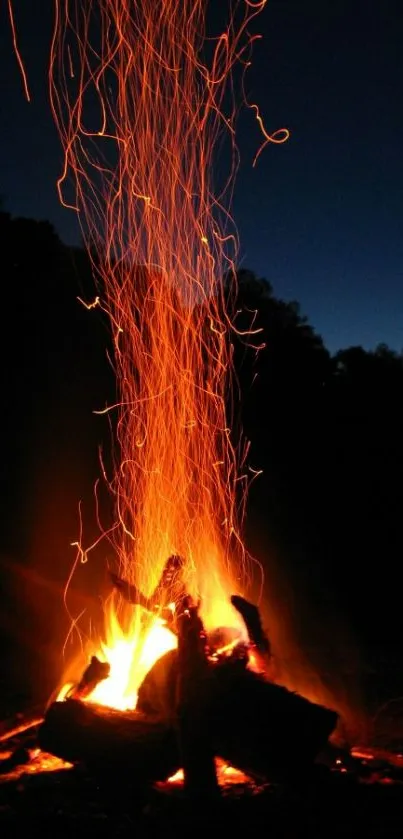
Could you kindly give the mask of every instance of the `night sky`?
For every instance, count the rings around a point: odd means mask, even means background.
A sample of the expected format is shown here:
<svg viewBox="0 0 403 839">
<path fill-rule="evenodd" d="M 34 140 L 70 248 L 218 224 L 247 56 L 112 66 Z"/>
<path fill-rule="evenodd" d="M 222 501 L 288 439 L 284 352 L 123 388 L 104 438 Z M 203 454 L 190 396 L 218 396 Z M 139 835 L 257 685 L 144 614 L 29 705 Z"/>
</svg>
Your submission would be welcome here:
<svg viewBox="0 0 403 839">
<path fill-rule="evenodd" d="M 298 301 L 331 350 L 357 343 L 370 348 L 383 340 L 399 351 L 403 346 L 403 64 L 400 51 L 403 40 L 403 16 L 399 0 L 270 0 L 254 27 L 264 38 L 255 45 L 253 66 L 247 78 L 248 93 L 259 105 L 269 131 L 288 126 L 292 136 L 286 147 L 268 146 L 254 170 L 251 163 L 261 140 L 250 112 L 240 119 L 238 139 L 242 160 L 233 209 L 241 240 L 241 264 L 270 279 L 278 296 Z M 75 215 L 59 206 L 55 186 L 61 163 L 60 147 L 47 99 L 47 63 L 53 11 L 52 0 L 13 0 L 21 50 L 30 82 L 32 102 L 26 103 L 13 51 L 4 2 L 0 9 L 0 115 L 1 193 L 5 207 L 14 214 L 49 219 L 67 244 L 80 241 Z"/>
</svg>

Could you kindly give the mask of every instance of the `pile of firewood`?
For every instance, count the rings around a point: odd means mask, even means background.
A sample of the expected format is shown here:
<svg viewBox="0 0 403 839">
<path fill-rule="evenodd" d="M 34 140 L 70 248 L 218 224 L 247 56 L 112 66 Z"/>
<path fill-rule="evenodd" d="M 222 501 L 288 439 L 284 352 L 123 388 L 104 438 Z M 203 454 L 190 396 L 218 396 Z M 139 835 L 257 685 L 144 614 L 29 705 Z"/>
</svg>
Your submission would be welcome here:
<svg viewBox="0 0 403 839">
<path fill-rule="evenodd" d="M 73 763 L 84 763 L 96 773 L 123 773 L 135 783 L 146 784 L 165 779 L 183 766 L 186 790 L 191 796 L 214 797 L 218 790 L 214 756 L 219 756 L 253 778 L 284 779 L 310 766 L 325 745 L 337 722 L 337 714 L 333 711 L 311 703 L 304 698 L 268 681 L 267 672 L 270 659 L 270 646 L 263 630 L 257 608 L 235 595 L 231 601 L 244 620 L 250 643 L 235 643 L 221 654 L 222 640 L 219 631 L 209 637 L 204 630 L 198 608 L 177 584 L 181 561 L 179 557 L 170 557 L 160 583 L 151 599 L 147 600 L 131 586 L 115 576 L 113 582 L 125 599 L 162 614 L 172 600 L 172 584 L 176 586 L 174 615 L 170 613 L 172 629 L 178 636 L 178 648 L 161 657 L 147 675 L 140 689 L 136 711 L 120 712 L 83 701 L 100 680 L 108 677 L 108 666 L 93 658 L 81 681 L 65 701 L 52 703 L 38 734 L 41 749 Z M 259 664 L 260 675 L 251 671 L 248 666 L 250 653 Z"/>
</svg>

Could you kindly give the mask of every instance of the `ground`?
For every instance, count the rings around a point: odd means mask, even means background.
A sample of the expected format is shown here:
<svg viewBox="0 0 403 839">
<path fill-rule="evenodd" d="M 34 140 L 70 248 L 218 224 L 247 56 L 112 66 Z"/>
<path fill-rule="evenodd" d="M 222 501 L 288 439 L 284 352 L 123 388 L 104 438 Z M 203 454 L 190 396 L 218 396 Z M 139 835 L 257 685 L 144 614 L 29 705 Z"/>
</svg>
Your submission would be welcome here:
<svg viewBox="0 0 403 839">
<path fill-rule="evenodd" d="M 220 803 L 209 808 L 206 801 L 196 802 L 189 808 L 184 799 L 182 788 L 172 784 L 145 790 L 133 789 L 128 778 L 94 778 L 82 767 L 36 772 L 35 760 L 12 771 L 4 762 L 0 779 L 0 834 L 3 839 L 20 835 L 29 838 L 37 835 L 63 837 L 118 837 L 127 835 L 164 837 L 189 834 L 197 826 L 197 833 L 204 829 L 211 835 L 246 836 L 265 831 L 274 839 L 299 839 L 303 837 L 322 839 L 337 837 L 396 837 L 402 835 L 403 817 L 403 771 L 400 766 L 388 768 L 383 758 L 356 762 L 342 761 L 330 768 L 320 763 L 309 776 L 299 777 L 287 785 L 272 784 L 239 786 L 233 783 L 224 786 Z M 0 742 L 3 760 L 18 747 L 32 747 L 25 732 Z"/>
</svg>

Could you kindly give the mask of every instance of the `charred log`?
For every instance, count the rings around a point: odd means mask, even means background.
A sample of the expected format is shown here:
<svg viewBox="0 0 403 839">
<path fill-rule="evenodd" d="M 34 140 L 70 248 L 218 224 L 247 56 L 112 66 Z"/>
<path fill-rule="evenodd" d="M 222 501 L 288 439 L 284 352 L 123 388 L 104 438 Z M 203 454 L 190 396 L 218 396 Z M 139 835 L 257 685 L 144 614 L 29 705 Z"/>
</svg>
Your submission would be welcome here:
<svg viewBox="0 0 403 839">
<path fill-rule="evenodd" d="M 183 559 L 177 555 L 171 555 L 168 559 L 164 567 L 161 577 L 157 586 L 151 597 L 147 598 L 134 584 L 130 583 L 112 572 L 110 572 L 110 577 L 114 586 L 125 600 L 132 605 L 139 605 L 150 611 L 158 610 L 164 612 L 166 611 L 169 603 L 179 601 L 184 595 L 183 585 L 181 581 L 181 573 L 184 563 Z"/>
<path fill-rule="evenodd" d="M 116 589 L 126 602 L 132 605 L 139 605 L 148 608 L 148 600 L 136 586 L 130 583 L 110 570 L 109 576 L 114 587 Z"/>
<path fill-rule="evenodd" d="M 181 573 L 184 566 L 184 561 L 181 556 L 173 554 L 168 559 L 163 570 L 160 580 L 151 598 L 151 608 L 162 607 L 166 607 L 171 602 L 179 602 L 185 595 L 183 584 L 181 577 Z"/>
<path fill-rule="evenodd" d="M 145 784 L 165 779 L 179 769 L 180 763 L 179 751 L 175 731 L 164 723 L 149 719 L 137 712 L 121 712 L 75 700 L 53 703 L 48 710 L 39 732 L 39 744 L 42 749 L 72 763 L 84 763 L 96 774 L 108 775 L 117 772 L 128 777 L 136 784 Z"/>
<path fill-rule="evenodd" d="M 39 743 L 42 748 L 69 762 L 83 762 L 95 772 L 106 774 L 117 771 L 128 773 L 135 783 L 147 783 L 164 779 L 175 772 L 183 762 L 195 769 L 194 779 L 201 771 L 201 766 L 208 766 L 211 753 L 222 757 L 251 776 L 282 780 L 308 768 L 324 747 L 337 722 L 337 713 L 317 705 L 283 688 L 269 683 L 233 663 L 228 667 L 210 668 L 208 681 L 199 694 L 199 708 L 191 703 L 179 709 L 179 742 L 173 726 L 155 718 L 148 718 L 140 712 L 119 712 L 71 700 L 51 705 L 39 733 Z M 205 751 L 204 760 L 200 760 L 202 747 Z M 196 782 L 205 788 L 205 780 Z"/>
<path fill-rule="evenodd" d="M 243 668 L 230 663 L 221 665 L 215 670 L 210 722 L 215 752 L 249 775 L 271 779 L 286 778 L 309 767 L 326 744 L 337 723 L 338 716 L 336 712 L 312 703 L 303 697 L 277 685 L 271 683 Z"/>
<path fill-rule="evenodd" d="M 177 721 L 184 776 L 185 789 L 188 796 L 193 801 L 202 799 L 204 806 L 218 797 L 218 785 L 215 765 L 213 744 L 210 729 L 210 689 L 211 671 L 206 656 L 207 640 L 203 625 L 198 613 L 198 608 L 187 598 L 182 602 L 177 621 L 178 640 L 177 663 Z"/>
<path fill-rule="evenodd" d="M 138 692 L 137 709 L 142 713 L 163 719 L 174 726 L 176 716 L 177 694 L 178 662 L 178 651 L 174 649 L 161 657 L 146 675 Z"/>
<path fill-rule="evenodd" d="M 79 683 L 70 690 L 69 697 L 73 699 L 83 699 L 89 696 L 100 682 L 109 677 L 110 673 L 110 667 L 109 663 L 100 661 L 96 656 L 92 656 L 90 663 L 83 675 Z"/>
<path fill-rule="evenodd" d="M 248 634 L 250 642 L 263 654 L 269 656 L 271 655 L 271 650 L 269 640 L 263 628 L 260 614 L 258 609 L 255 605 L 250 603 L 240 596 L 234 594 L 231 598 L 231 603 L 241 616 L 245 624 Z"/>
<path fill-rule="evenodd" d="M 310 765 L 325 746 L 337 723 L 337 714 L 333 711 L 314 704 L 297 694 L 292 693 L 280 686 L 268 682 L 248 670 L 244 647 L 240 646 L 227 661 L 208 665 L 208 672 L 202 682 L 194 681 L 199 700 L 203 705 L 204 720 L 208 719 L 208 732 L 215 754 L 222 757 L 247 774 L 255 777 L 276 778 L 292 774 Z M 171 722 L 175 717 L 175 683 L 178 676 L 178 654 L 175 649 L 162 658 L 149 673 L 140 689 L 138 707 L 151 714 L 164 713 Z"/>
<path fill-rule="evenodd" d="M 82 761 L 99 772 L 126 771 L 138 782 L 161 780 L 174 772 L 183 761 L 186 783 L 191 796 L 214 797 L 217 787 L 213 756 L 220 756 L 251 776 L 270 778 L 285 777 L 308 767 L 325 746 L 337 723 L 337 714 L 264 679 L 247 669 L 250 646 L 237 644 L 229 655 L 220 655 L 211 638 L 207 638 L 196 607 L 183 597 L 176 600 L 175 619 L 179 648 L 162 657 L 148 673 L 139 691 L 138 711 L 123 713 L 72 700 L 51 705 L 40 732 L 41 747 L 70 762 Z M 270 644 L 263 630 L 258 609 L 240 597 L 233 597 L 232 602 L 244 619 L 254 654 L 260 654 L 262 660 L 270 660 Z M 177 580 L 183 561 L 178 557 L 170 557 L 153 597 L 144 602 L 149 610 L 165 606 L 168 588 L 175 585 L 177 595 L 183 585 Z M 93 660 L 80 683 L 81 697 L 90 688 L 95 678 L 104 678 L 106 674 L 97 660 Z M 124 581 L 119 581 L 137 601 L 143 597 Z"/>
<path fill-rule="evenodd" d="M 235 595 L 231 597 L 231 603 L 241 616 L 244 622 L 248 635 L 250 643 L 249 655 L 253 661 L 255 671 L 265 676 L 266 680 L 273 680 L 273 660 L 270 641 L 263 627 L 259 610 L 255 605 L 250 603 L 240 596 Z"/>
</svg>

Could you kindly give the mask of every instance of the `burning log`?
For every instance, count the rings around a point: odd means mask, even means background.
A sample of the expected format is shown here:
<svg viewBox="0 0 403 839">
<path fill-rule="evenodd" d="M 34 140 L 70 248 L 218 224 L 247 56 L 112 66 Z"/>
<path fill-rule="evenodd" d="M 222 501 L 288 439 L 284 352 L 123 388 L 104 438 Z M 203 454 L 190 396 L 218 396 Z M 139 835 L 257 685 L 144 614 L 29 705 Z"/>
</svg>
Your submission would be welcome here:
<svg viewBox="0 0 403 839">
<path fill-rule="evenodd" d="M 177 619 L 178 639 L 177 664 L 177 712 L 180 747 L 183 764 L 185 790 L 191 800 L 202 799 L 205 804 L 215 800 L 218 795 L 218 789 L 213 746 L 210 734 L 209 705 L 209 685 L 211 674 L 206 655 L 206 647 L 207 641 L 203 625 L 196 608 L 187 597 L 183 603 Z"/>
<path fill-rule="evenodd" d="M 222 654 L 206 635 L 196 607 L 185 597 L 176 602 L 174 619 L 178 638 L 178 648 L 161 657 L 151 669 L 139 689 L 137 712 L 121 712 L 76 701 L 89 695 L 96 682 L 108 676 L 107 666 L 93 658 L 75 691 L 75 698 L 50 706 L 40 733 L 40 743 L 43 749 L 70 762 L 82 761 L 98 772 L 127 771 L 134 780 L 144 783 L 165 779 L 183 764 L 186 785 L 190 796 L 214 799 L 217 793 L 214 755 L 222 757 L 250 776 L 272 779 L 284 778 L 309 767 L 326 744 L 337 723 L 337 714 L 266 680 L 248 669 L 250 646 L 240 643 Z M 244 619 L 254 654 L 260 655 L 262 663 L 270 661 L 270 644 L 263 630 L 258 609 L 240 597 L 234 595 L 232 602 Z M 158 587 L 147 603 L 147 608 L 166 605 L 166 587 L 171 586 L 182 562 L 178 556 L 168 560 Z M 136 590 L 129 595 L 139 596 Z"/>
<path fill-rule="evenodd" d="M 209 731 L 216 754 L 251 776 L 275 777 L 288 775 L 310 765 L 326 744 L 337 723 L 338 715 L 334 711 L 312 703 L 303 697 L 268 681 L 247 669 L 249 649 L 240 643 L 233 650 L 231 655 L 220 658 L 214 664 L 204 661 L 203 679 L 199 670 L 192 681 L 199 701 L 204 703 L 204 720 L 208 715 Z M 147 675 L 139 691 L 138 708 L 153 714 L 162 714 L 171 721 L 175 714 L 175 684 L 183 669 L 183 661 L 179 664 L 177 651 L 173 650 L 159 660 Z M 261 664 L 263 672 L 267 672 L 271 656 L 270 642 L 264 632 L 258 608 L 237 595 L 230 599 L 243 618 L 255 656 Z M 198 660 L 197 632 L 192 641 L 193 647 L 192 660 Z"/>
<path fill-rule="evenodd" d="M 178 650 L 174 649 L 162 656 L 156 662 L 146 675 L 138 691 L 137 709 L 144 714 L 163 719 L 168 723 L 174 725 L 176 716 L 178 668 Z"/>
<path fill-rule="evenodd" d="M 237 664 L 230 661 L 215 668 L 213 691 L 210 707 L 210 724 L 215 753 L 225 759 L 250 776 L 271 779 L 287 778 L 309 767 L 326 744 L 337 723 L 338 716 L 336 712 L 314 704 L 303 697 L 275 684 L 266 681 L 261 677 L 247 670 L 241 659 Z"/>
<path fill-rule="evenodd" d="M 55 702 L 49 708 L 39 732 L 39 745 L 44 750 L 71 763 L 84 762 L 95 774 L 109 775 L 116 772 L 130 778 L 135 784 L 145 784 L 165 779 L 179 769 L 180 763 L 179 749 L 174 729 L 159 721 L 147 718 L 139 712 L 122 712 L 70 699 L 63 702 Z"/>
<path fill-rule="evenodd" d="M 209 736 L 215 755 L 222 757 L 251 777 L 282 778 L 308 767 L 325 746 L 337 723 L 337 714 L 333 711 L 314 704 L 299 695 L 267 681 L 247 669 L 247 659 L 241 647 L 228 659 L 209 666 L 203 682 L 194 681 L 199 701 L 203 705 L 204 721 L 208 720 L 208 733 L 204 732 L 207 744 Z M 175 718 L 175 684 L 178 673 L 178 655 L 175 649 L 159 660 L 146 677 L 139 692 L 138 708 L 151 714 L 166 713 L 169 722 Z M 200 721 L 195 715 L 193 726 L 203 731 Z"/>
<path fill-rule="evenodd" d="M 109 663 L 100 661 L 96 656 L 92 656 L 90 663 L 83 675 L 79 683 L 70 690 L 69 694 L 69 698 L 76 699 L 83 699 L 88 697 L 99 683 L 109 677 L 110 673 L 110 667 Z"/>
<path fill-rule="evenodd" d="M 240 596 L 234 594 L 231 598 L 231 603 L 241 616 L 245 624 L 250 642 L 251 647 L 250 652 L 253 656 L 255 668 L 257 670 L 269 680 L 271 675 L 272 655 L 270 641 L 263 627 L 259 610 L 255 605 L 250 603 Z"/>
<path fill-rule="evenodd" d="M 234 594 L 231 598 L 232 604 L 242 617 L 246 627 L 251 644 L 255 645 L 260 652 L 270 657 L 271 651 L 269 640 L 263 629 L 262 623 L 259 611 L 255 605 L 250 603 L 240 596 Z"/>
<path fill-rule="evenodd" d="M 192 697 L 190 669 L 181 685 L 179 713 L 180 747 L 173 723 L 138 712 L 119 712 L 74 700 L 54 703 L 49 709 L 39 733 L 40 747 L 69 762 L 84 762 L 97 773 L 127 772 L 134 781 L 142 784 L 164 779 L 175 772 L 183 761 L 188 770 L 187 777 L 200 787 L 214 789 L 214 780 L 209 770 L 211 753 L 222 757 L 252 777 L 281 779 L 307 769 L 325 745 L 337 722 L 337 714 L 267 681 L 246 670 L 242 660 L 209 667 L 204 682 L 193 681 L 194 692 Z M 174 654 L 170 653 L 166 668 L 177 667 Z"/>
<path fill-rule="evenodd" d="M 161 577 L 155 590 L 149 598 L 145 597 L 141 591 L 133 584 L 121 578 L 113 572 L 110 572 L 110 577 L 114 586 L 125 600 L 132 605 L 139 605 L 150 611 L 157 609 L 165 613 L 170 602 L 180 600 L 185 595 L 183 585 L 180 579 L 180 573 L 184 564 L 184 560 L 179 555 L 171 555 L 168 559 L 164 567 Z"/>
</svg>

